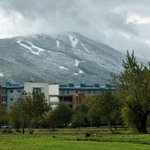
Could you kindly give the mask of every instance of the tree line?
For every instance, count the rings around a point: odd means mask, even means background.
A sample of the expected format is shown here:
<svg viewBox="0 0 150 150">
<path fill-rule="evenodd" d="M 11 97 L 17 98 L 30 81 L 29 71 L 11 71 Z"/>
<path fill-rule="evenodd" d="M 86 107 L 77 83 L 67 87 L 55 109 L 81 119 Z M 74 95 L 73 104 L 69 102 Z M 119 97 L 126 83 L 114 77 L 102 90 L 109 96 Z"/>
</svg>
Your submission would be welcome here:
<svg viewBox="0 0 150 150">
<path fill-rule="evenodd" d="M 118 76 L 114 75 L 112 77 L 112 81 L 116 86 L 116 90 L 112 91 L 111 89 L 105 90 L 101 90 L 97 96 L 87 96 L 85 101 L 77 104 L 73 111 L 67 104 L 61 103 L 54 109 L 47 105 L 44 94 L 36 92 L 30 93 L 24 92 L 22 96 L 13 104 L 11 109 L 7 111 L 4 107 L 0 109 L 0 125 L 9 124 L 16 129 L 16 131 L 24 133 L 26 127 L 31 135 L 36 127 L 46 127 L 50 128 L 54 130 L 58 127 L 73 127 L 90 126 L 94 126 L 98 127 L 101 125 L 107 125 L 112 133 L 115 133 L 117 130 L 117 124 L 125 125 L 131 128 L 136 129 L 137 132 L 142 133 L 147 133 L 148 122 L 149 118 L 150 110 L 150 64 L 144 65 L 137 62 L 133 51 L 131 56 L 127 50 L 126 60 L 123 60 L 122 65 L 124 69 Z"/>
</svg>

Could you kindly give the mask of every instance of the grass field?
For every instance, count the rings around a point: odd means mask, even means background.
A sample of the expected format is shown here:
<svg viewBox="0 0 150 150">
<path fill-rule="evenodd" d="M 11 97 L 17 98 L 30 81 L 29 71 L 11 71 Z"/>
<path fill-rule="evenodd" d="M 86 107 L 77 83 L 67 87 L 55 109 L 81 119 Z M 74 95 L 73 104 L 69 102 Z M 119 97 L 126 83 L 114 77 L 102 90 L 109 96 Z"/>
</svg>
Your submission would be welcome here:
<svg viewBox="0 0 150 150">
<path fill-rule="evenodd" d="M 55 150 L 150 150 L 150 135 L 148 134 L 131 134 L 127 132 L 129 131 L 124 131 L 124 133 L 120 132 L 119 134 L 111 134 L 107 128 L 102 128 L 98 129 L 92 128 L 82 128 L 80 129 L 58 129 L 55 131 L 50 131 L 46 129 L 42 129 L 38 130 L 38 129 L 33 133 L 35 134 L 30 134 L 26 131 L 24 135 L 20 133 L 12 132 L 14 133 L 8 134 L 0 133 L 0 150 L 48 150 L 46 149 Z M 85 133 L 90 133 L 90 137 L 85 137 Z"/>
</svg>

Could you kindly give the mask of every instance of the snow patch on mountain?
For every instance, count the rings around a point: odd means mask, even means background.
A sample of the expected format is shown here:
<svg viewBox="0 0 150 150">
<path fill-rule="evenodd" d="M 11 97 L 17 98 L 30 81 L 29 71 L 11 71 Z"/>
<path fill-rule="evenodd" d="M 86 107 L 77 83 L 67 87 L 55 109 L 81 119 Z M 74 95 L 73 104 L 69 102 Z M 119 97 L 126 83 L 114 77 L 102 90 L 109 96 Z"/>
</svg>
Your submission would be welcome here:
<svg viewBox="0 0 150 150">
<path fill-rule="evenodd" d="M 79 70 L 79 74 L 80 74 L 84 73 L 80 68 Z"/>
<path fill-rule="evenodd" d="M 78 39 L 74 37 L 70 34 L 68 34 L 69 38 L 73 48 L 77 45 L 78 41 Z"/>
<path fill-rule="evenodd" d="M 78 73 L 76 72 L 72 74 L 76 76 L 77 76 L 77 75 L 85 73 L 80 69 L 79 68 Z"/>
<path fill-rule="evenodd" d="M 59 48 L 60 47 L 60 43 L 57 39 L 56 41 L 56 47 Z"/>
<path fill-rule="evenodd" d="M 74 73 L 73 75 L 77 76 L 78 74 L 79 73 Z"/>
<path fill-rule="evenodd" d="M 81 41 L 80 43 L 81 45 L 85 51 L 85 52 L 90 53 L 91 53 Z"/>
<path fill-rule="evenodd" d="M 69 69 L 63 66 L 59 66 L 60 69 L 70 70 Z"/>
<path fill-rule="evenodd" d="M 0 71 L 0 77 L 4 77 L 4 73 Z"/>
<path fill-rule="evenodd" d="M 21 42 L 23 41 L 19 40 L 16 42 L 21 45 L 19 46 L 21 46 L 29 50 L 32 54 L 36 55 L 40 55 L 40 51 L 41 52 L 45 51 L 45 49 L 43 49 L 34 45 L 34 44 L 28 41 L 24 41 L 28 44 L 30 45 L 27 45 Z"/>
<path fill-rule="evenodd" d="M 74 66 L 77 67 L 79 67 L 79 65 L 81 61 L 80 61 L 76 59 L 75 60 Z M 84 73 L 80 68 L 78 73 L 74 73 L 74 75 L 76 75 Z"/>
<path fill-rule="evenodd" d="M 76 58 L 75 60 L 75 64 L 74 64 L 77 68 L 79 66 L 80 60 L 79 62 Z"/>
</svg>

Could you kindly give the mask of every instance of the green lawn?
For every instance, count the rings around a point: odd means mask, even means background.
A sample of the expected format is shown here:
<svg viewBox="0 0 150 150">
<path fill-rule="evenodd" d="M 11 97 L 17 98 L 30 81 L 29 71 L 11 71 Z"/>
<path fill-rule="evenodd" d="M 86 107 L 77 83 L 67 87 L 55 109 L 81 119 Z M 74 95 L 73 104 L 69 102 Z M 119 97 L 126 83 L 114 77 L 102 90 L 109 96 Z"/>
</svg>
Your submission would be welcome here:
<svg viewBox="0 0 150 150">
<path fill-rule="evenodd" d="M 150 148 L 150 135 L 148 134 L 132 134 L 125 132 L 127 133 L 119 134 L 112 134 L 106 129 L 97 129 L 99 130 L 92 128 L 84 128 L 80 129 L 59 129 L 56 131 L 49 131 L 45 129 L 40 130 L 36 130 L 33 135 L 27 133 L 26 131 L 24 135 L 23 134 L 14 132 L 10 134 L 4 134 L 0 133 L 0 150 L 48 150 L 46 149 L 55 150 L 136 150 L 149 150 Z M 87 133 L 87 132 L 91 133 L 91 137 L 85 137 L 85 133 Z"/>
</svg>

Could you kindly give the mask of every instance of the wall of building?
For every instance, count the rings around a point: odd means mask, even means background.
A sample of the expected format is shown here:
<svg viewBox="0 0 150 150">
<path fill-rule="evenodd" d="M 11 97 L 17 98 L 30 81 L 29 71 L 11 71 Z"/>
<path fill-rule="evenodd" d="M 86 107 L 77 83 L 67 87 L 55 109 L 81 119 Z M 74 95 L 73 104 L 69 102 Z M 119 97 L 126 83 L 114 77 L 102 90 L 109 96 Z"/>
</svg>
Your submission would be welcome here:
<svg viewBox="0 0 150 150">
<path fill-rule="evenodd" d="M 7 107 L 7 91 L 6 87 L 2 87 L 1 91 L 2 91 L 1 95 L 2 93 L 2 106 Z"/>
<path fill-rule="evenodd" d="M 46 98 L 48 105 L 50 103 L 49 100 L 49 83 L 45 83 L 35 82 L 25 82 L 24 85 L 24 89 L 26 92 L 33 93 L 33 90 L 39 90 L 39 88 L 41 92 L 44 93 L 45 97 L 45 100 Z"/>
<path fill-rule="evenodd" d="M 72 108 L 75 109 L 78 102 L 79 103 L 80 103 L 84 101 L 86 97 L 87 96 L 83 93 L 75 93 L 74 95 L 73 93 L 72 100 Z"/>
<path fill-rule="evenodd" d="M 17 89 L 11 88 L 13 89 L 7 89 L 7 108 L 10 109 L 14 102 L 16 102 L 18 98 L 20 98 L 22 95 L 23 89 Z"/>
<path fill-rule="evenodd" d="M 52 84 L 50 85 L 49 86 L 49 93 L 50 97 L 51 95 L 55 95 L 58 96 L 59 94 L 59 84 Z"/>
<path fill-rule="evenodd" d="M 1 86 L 1 96 L 2 106 L 6 107 L 7 109 L 11 109 L 10 108 L 14 102 L 16 102 L 18 98 L 22 96 L 22 93 L 24 86 L 23 84 L 14 84 L 7 82 L 7 83 Z"/>
<path fill-rule="evenodd" d="M 58 106 L 59 102 L 60 102 L 59 97 L 59 84 L 52 84 L 54 85 L 49 85 L 49 100 L 50 104 L 53 109 Z"/>
</svg>

